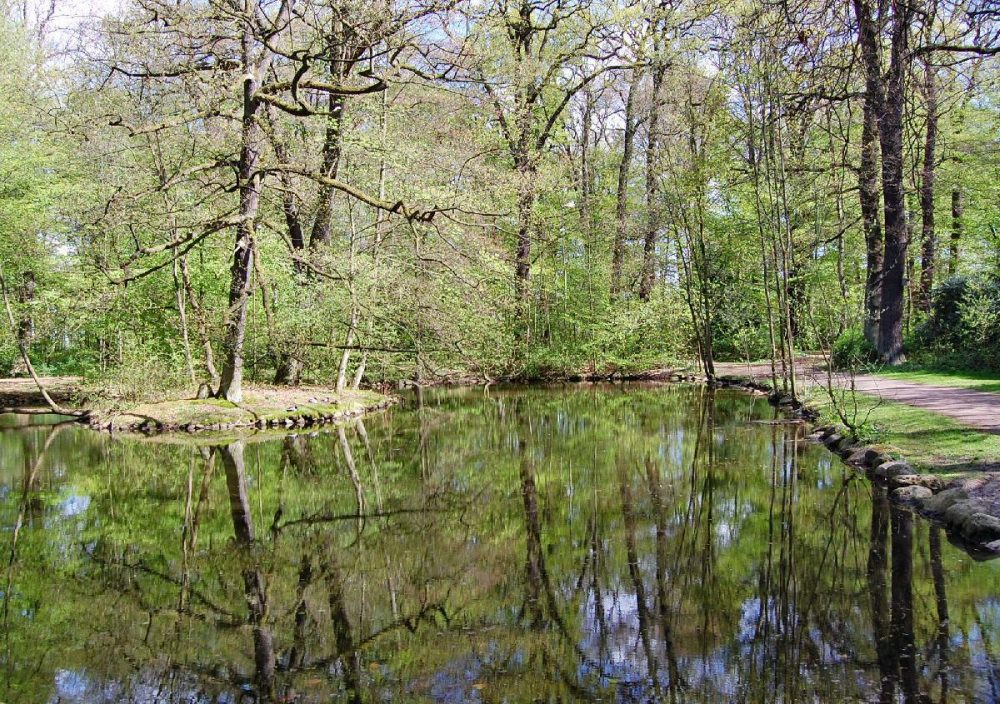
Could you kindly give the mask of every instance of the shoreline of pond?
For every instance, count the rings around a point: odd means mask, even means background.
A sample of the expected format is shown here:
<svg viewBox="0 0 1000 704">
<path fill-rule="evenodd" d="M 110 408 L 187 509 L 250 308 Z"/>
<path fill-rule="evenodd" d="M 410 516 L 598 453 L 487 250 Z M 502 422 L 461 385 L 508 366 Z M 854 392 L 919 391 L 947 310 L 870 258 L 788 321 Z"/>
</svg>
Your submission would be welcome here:
<svg viewBox="0 0 1000 704">
<path fill-rule="evenodd" d="M 707 382 L 715 388 L 733 388 L 764 397 L 787 416 L 806 423 L 810 440 L 824 445 L 850 467 L 865 474 L 868 479 L 887 487 L 894 502 L 910 507 L 923 516 L 945 527 L 950 537 L 975 557 L 985 559 L 1000 557 L 1000 473 L 985 472 L 944 475 L 921 472 L 877 446 L 861 443 L 848 429 L 835 425 L 819 425 L 820 411 L 758 380 L 729 374 Z M 245 401 L 239 404 L 212 398 L 177 399 L 143 404 L 124 409 L 100 409 L 78 418 L 68 418 L 99 432 L 153 436 L 204 437 L 214 433 L 311 428 L 359 418 L 399 403 L 399 396 L 375 391 L 342 391 L 320 386 L 249 386 Z M 674 383 L 706 382 L 705 378 L 691 375 L 687 369 L 668 368 L 631 373 L 538 375 L 491 380 L 453 377 L 429 384 L 398 384 L 396 389 L 503 385 L 526 386 L 551 384 L 643 382 Z"/>
<path fill-rule="evenodd" d="M 835 425 L 816 425 L 821 413 L 790 395 L 753 379 L 735 376 L 722 376 L 708 383 L 714 387 L 739 389 L 757 395 L 766 396 L 770 404 L 807 424 L 809 440 L 823 445 L 850 467 L 862 473 L 871 481 L 887 488 L 892 502 L 911 508 L 925 518 L 944 527 L 950 540 L 962 548 L 975 559 L 986 560 L 1000 557 L 1000 473 L 992 472 L 966 473 L 951 476 L 920 472 L 905 461 L 894 458 L 878 446 L 862 443 L 846 428 Z"/>
</svg>

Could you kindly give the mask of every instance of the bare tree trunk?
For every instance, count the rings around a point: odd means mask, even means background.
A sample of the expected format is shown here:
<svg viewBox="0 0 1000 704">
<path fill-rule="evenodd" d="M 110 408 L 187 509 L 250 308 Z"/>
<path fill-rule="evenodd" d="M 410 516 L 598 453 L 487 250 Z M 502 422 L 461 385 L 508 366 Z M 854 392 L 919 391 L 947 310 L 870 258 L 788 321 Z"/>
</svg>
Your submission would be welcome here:
<svg viewBox="0 0 1000 704">
<path fill-rule="evenodd" d="M 336 384 L 336 391 L 341 392 L 346 388 L 350 354 L 354 343 L 357 320 L 357 309 L 352 300 L 352 306 L 351 317 L 344 347 L 338 369 Z"/>
<path fill-rule="evenodd" d="M 329 178 L 336 178 L 341 154 L 341 140 L 344 106 L 344 97 L 330 94 L 328 104 L 329 114 L 326 130 L 321 171 L 322 175 Z M 329 243 L 331 230 L 331 220 L 334 196 L 336 191 L 333 187 L 325 184 L 320 186 L 315 218 L 310 236 L 310 247 L 315 248 Z"/>
<path fill-rule="evenodd" d="M 185 358 L 192 384 L 197 384 L 197 379 L 194 368 L 187 321 L 184 287 L 178 275 L 179 271 L 178 259 L 173 260 L 173 277 L 175 289 L 176 301 L 178 309 L 180 327 Z"/>
<path fill-rule="evenodd" d="M 594 176 L 591 163 L 590 146 L 593 121 L 594 95 L 588 87 L 583 91 L 584 109 L 582 120 L 580 140 L 580 203 L 579 207 L 581 231 L 583 235 L 585 248 L 589 251 L 592 245 L 593 224 L 592 215 L 592 194 L 594 186 Z"/>
<path fill-rule="evenodd" d="M 908 41 L 909 23 L 913 13 L 911 6 L 902 0 L 891 0 L 892 11 L 890 65 L 885 95 L 884 110 L 879 120 L 880 143 L 882 158 L 882 178 L 885 230 L 882 291 L 882 314 L 880 322 L 879 351 L 883 361 L 891 365 L 902 363 L 905 359 L 903 348 L 903 330 L 905 299 L 905 275 L 908 243 L 903 182 L 903 116 L 905 105 L 905 92 L 906 64 L 909 60 Z"/>
<path fill-rule="evenodd" d="M 305 243 L 298 201 L 290 174 L 283 171 L 281 175 L 282 197 L 282 208 L 291 247 L 294 251 L 293 256 L 301 256 Z M 295 350 L 286 349 L 277 353 L 277 360 L 274 380 L 275 384 L 295 386 L 300 383 L 304 365 L 302 360 Z M 286 146 L 275 136 L 273 142 L 276 155 L 280 163 L 285 164 L 289 163 Z M 304 262 L 297 259 L 293 261 L 294 269 L 299 276 L 298 283 L 304 283 L 306 267 Z"/>
<path fill-rule="evenodd" d="M 864 313 L 864 335 L 871 345 L 877 349 L 881 303 L 881 282 L 884 245 L 880 214 L 880 196 L 878 178 L 878 163 L 879 153 L 877 119 L 874 99 L 866 92 L 864 110 L 861 144 L 861 155 L 858 173 L 859 194 L 866 248 L 865 304 Z"/>
<path fill-rule="evenodd" d="M 621 290 L 621 281 L 627 231 L 628 193 L 628 181 L 633 152 L 636 123 L 634 108 L 636 89 L 641 74 L 636 70 L 628 89 L 628 95 L 626 99 L 622 157 L 619 165 L 616 202 L 616 217 L 617 227 L 613 245 L 611 283 L 611 297 L 617 297 Z"/>
<path fill-rule="evenodd" d="M 905 279 L 908 243 L 903 182 L 903 116 L 905 105 L 905 79 L 912 56 L 908 49 L 909 25 L 915 9 L 905 0 L 887 0 L 892 14 L 890 25 L 890 58 L 888 74 L 883 78 L 879 37 L 879 19 L 874 18 L 871 0 L 853 0 L 858 22 L 860 50 L 865 67 L 867 99 L 873 102 L 878 129 L 882 163 L 882 189 L 885 231 L 882 269 L 879 331 L 877 348 L 883 362 L 897 364 L 905 360 L 903 352 L 903 324 L 906 294 Z"/>
<path fill-rule="evenodd" d="M 647 216 L 646 230 L 643 243 L 643 266 L 639 294 L 640 299 L 644 301 L 648 300 L 652 292 L 655 281 L 655 259 L 656 239 L 659 223 L 657 196 L 658 196 L 657 182 L 658 174 L 656 166 L 659 133 L 659 104 L 661 87 L 665 73 L 665 66 L 657 55 L 652 73 L 651 104 L 647 123 L 646 168 L 646 194 Z M 658 46 L 653 50 L 658 54 Z"/>
<path fill-rule="evenodd" d="M 924 68 L 924 89 L 927 113 L 927 118 L 920 199 L 922 222 L 921 255 L 921 270 L 918 306 L 925 312 L 930 312 L 931 294 L 934 282 L 936 251 L 936 239 L 934 215 L 934 189 L 936 146 L 938 124 L 937 105 L 937 95 L 934 70 L 928 59 Z"/>
<path fill-rule="evenodd" d="M 190 278 L 186 256 L 179 259 L 181 275 L 187 298 L 191 305 L 194 313 L 199 335 L 202 341 L 205 355 L 205 366 L 212 386 L 216 387 L 219 382 L 219 375 L 214 363 L 214 355 L 210 337 L 207 328 L 204 311 L 194 290 Z"/>
<path fill-rule="evenodd" d="M 345 96 L 329 93 L 327 104 L 328 113 L 322 156 L 321 174 L 328 178 L 336 178 L 342 151 L 342 132 L 345 104 Z M 335 19 L 331 28 L 328 49 L 331 81 L 335 84 L 343 84 L 352 63 L 347 53 L 353 34 L 339 19 Z M 310 247 L 314 248 L 328 243 L 330 238 L 332 209 L 335 189 L 325 184 L 320 187 L 314 223 L 310 236 Z"/>
<path fill-rule="evenodd" d="M 529 318 L 531 249 L 534 224 L 534 214 L 536 170 L 529 157 L 525 156 L 518 166 L 519 181 L 518 186 L 518 227 L 515 270 L 518 317 L 517 335 L 523 348 L 530 340 L 530 322 Z"/>
<path fill-rule="evenodd" d="M 259 67 L 252 62 L 251 30 L 247 27 L 242 40 L 242 58 L 246 73 L 243 79 L 243 105 L 241 151 L 238 164 L 239 204 L 240 221 L 236 228 L 236 239 L 234 249 L 224 345 L 225 357 L 217 396 L 237 404 L 243 399 L 242 383 L 244 362 L 243 353 L 247 312 L 251 286 L 255 241 L 255 225 L 259 204 L 260 175 L 256 172 L 260 151 L 260 128 L 257 115 L 260 104 L 256 94 Z"/>
</svg>

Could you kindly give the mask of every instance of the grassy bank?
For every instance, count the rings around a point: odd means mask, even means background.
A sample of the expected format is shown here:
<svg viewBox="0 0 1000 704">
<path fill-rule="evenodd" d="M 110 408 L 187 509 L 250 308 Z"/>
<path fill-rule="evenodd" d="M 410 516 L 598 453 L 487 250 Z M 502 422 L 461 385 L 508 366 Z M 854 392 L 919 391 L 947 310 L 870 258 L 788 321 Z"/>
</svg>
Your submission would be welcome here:
<svg viewBox="0 0 1000 704">
<path fill-rule="evenodd" d="M 906 461 L 923 472 L 950 473 L 974 470 L 1000 470 L 1000 436 L 968 428 L 949 418 L 929 411 L 882 399 L 870 394 L 856 393 L 856 416 L 850 398 L 846 399 L 849 407 L 848 415 L 863 423 L 860 430 L 861 440 Z M 823 422 L 840 423 L 839 419 L 829 399 L 821 389 L 815 387 L 807 392 L 805 402 L 819 410 Z"/>
</svg>

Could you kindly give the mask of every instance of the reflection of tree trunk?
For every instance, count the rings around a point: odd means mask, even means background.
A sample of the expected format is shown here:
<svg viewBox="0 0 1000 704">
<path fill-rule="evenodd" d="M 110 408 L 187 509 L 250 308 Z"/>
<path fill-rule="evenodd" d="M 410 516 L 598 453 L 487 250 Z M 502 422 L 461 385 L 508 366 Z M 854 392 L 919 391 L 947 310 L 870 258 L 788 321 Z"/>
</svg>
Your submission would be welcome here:
<svg viewBox="0 0 1000 704">
<path fill-rule="evenodd" d="M 532 627 L 539 628 L 544 624 L 544 618 L 541 603 L 541 595 L 543 588 L 543 563 L 537 495 L 531 463 L 527 457 L 521 457 L 520 469 L 526 528 L 526 561 L 525 565 L 527 581 L 526 609 L 532 620 Z"/>
<path fill-rule="evenodd" d="M 619 480 L 625 536 L 626 552 L 629 574 L 635 593 L 639 632 L 640 639 L 647 662 L 648 674 L 658 699 L 660 691 L 657 663 L 652 648 L 650 621 L 645 585 L 639 563 L 636 542 L 636 522 L 633 507 L 633 499 L 626 467 L 619 467 Z"/>
<path fill-rule="evenodd" d="M 359 533 L 362 527 L 366 510 L 366 502 L 359 474 L 358 474 L 350 445 L 347 439 L 345 431 L 343 427 L 338 427 L 338 435 L 341 448 L 348 470 L 350 478 L 355 490 Z"/>
<path fill-rule="evenodd" d="M 913 626 L 912 564 L 913 518 L 910 512 L 895 506 L 890 506 L 890 515 L 892 546 L 891 564 L 892 572 L 891 603 L 892 633 L 895 649 L 898 657 L 901 688 L 906 702 L 917 702 L 919 698 L 917 679 L 916 651 Z"/>
<path fill-rule="evenodd" d="M 886 587 L 886 573 L 888 553 L 887 534 L 889 515 L 889 503 L 885 488 L 872 485 L 872 504 L 871 535 L 867 567 L 867 574 L 875 648 L 879 669 L 881 682 L 879 701 L 885 703 L 893 701 L 898 672 L 893 643 L 889 629 Z"/>
<path fill-rule="evenodd" d="M 292 669 L 302 668 L 306 659 L 306 628 L 308 624 L 308 609 L 305 597 L 305 592 L 312 582 L 313 574 L 311 557 L 307 553 L 303 553 L 300 564 L 296 593 L 295 623 L 293 635 L 293 643 L 288 655 L 288 666 Z"/>
<path fill-rule="evenodd" d="M 419 438 L 418 451 L 420 456 L 421 470 L 421 478 L 425 480 L 429 479 L 430 460 L 429 451 L 429 425 L 427 421 L 423 393 L 423 387 L 419 385 L 416 388 L 416 396 L 418 407 L 418 412 Z"/>
<path fill-rule="evenodd" d="M 948 656 L 949 634 L 949 616 L 946 589 L 946 584 L 942 562 L 941 543 L 941 527 L 931 524 L 929 536 L 929 548 L 932 574 L 934 586 L 936 607 L 938 616 L 937 645 L 939 654 L 939 675 L 941 690 L 939 699 L 943 702 L 947 700 L 948 690 Z"/>
<path fill-rule="evenodd" d="M 595 514 L 591 521 L 590 552 L 592 568 L 592 587 L 594 602 L 594 618 L 598 633 L 598 658 L 603 661 L 607 653 L 608 645 L 608 627 L 601 587 L 600 579 L 603 562 L 603 550 L 600 544 L 597 519 L 595 510 Z"/>
<path fill-rule="evenodd" d="M 360 685 L 361 678 L 360 661 L 354 641 L 348 613 L 345 604 L 342 578 L 338 567 L 331 558 L 324 567 L 331 621 L 337 653 L 341 661 L 345 687 L 352 702 L 361 702 Z"/>
<path fill-rule="evenodd" d="M 229 496 L 236 545 L 240 548 L 245 595 L 248 609 L 248 623 L 252 626 L 254 643 L 255 683 L 259 692 L 265 700 L 273 698 L 274 692 L 275 658 L 272 634 L 267 625 L 267 593 L 265 577 L 255 560 L 254 549 L 255 535 L 247 488 L 244 458 L 244 442 L 238 441 L 221 448 Z"/>
<path fill-rule="evenodd" d="M 215 453 L 213 448 L 203 447 L 198 449 L 204 464 L 204 473 L 198 495 L 197 502 L 192 507 L 191 503 L 193 496 L 193 474 L 189 474 L 188 487 L 188 497 L 185 512 L 185 524 L 182 531 L 182 561 L 181 592 L 179 596 L 179 611 L 183 613 L 188 607 L 190 592 L 190 582 L 189 557 L 196 549 L 198 532 L 203 508 L 207 501 L 212 477 L 214 473 L 215 461 Z"/>
<path fill-rule="evenodd" d="M 657 463 L 652 458 L 646 458 L 647 478 L 652 501 L 655 524 L 656 552 L 656 580 L 658 613 L 664 651 L 667 660 L 669 679 L 668 685 L 672 693 L 681 686 L 680 675 L 673 640 L 673 616 L 669 603 L 667 584 L 668 575 L 667 562 L 667 517 L 661 492 L 663 486 Z"/>
<path fill-rule="evenodd" d="M 36 457 L 32 457 L 33 447 L 29 448 L 26 443 L 24 450 L 24 467 L 22 497 L 19 508 L 19 512 L 11 532 L 11 542 L 7 567 L 6 584 L 3 590 L 2 621 L 5 638 L 8 649 L 7 662 L 13 662 L 9 651 L 10 645 L 9 611 L 13 588 L 13 579 L 17 556 L 17 550 L 20 533 L 26 521 L 31 522 L 41 511 L 44 505 L 37 495 L 37 483 L 38 473 L 44 461 L 47 451 L 54 440 L 61 432 L 63 426 L 57 426 L 47 436 L 43 447 Z M 31 438 L 30 442 L 34 446 L 34 436 L 25 436 Z"/>
<path fill-rule="evenodd" d="M 295 473 L 302 474 L 308 473 L 311 465 L 311 459 L 307 442 L 305 437 L 300 435 L 286 436 L 282 442 L 282 465 L 294 469 Z"/>
</svg>

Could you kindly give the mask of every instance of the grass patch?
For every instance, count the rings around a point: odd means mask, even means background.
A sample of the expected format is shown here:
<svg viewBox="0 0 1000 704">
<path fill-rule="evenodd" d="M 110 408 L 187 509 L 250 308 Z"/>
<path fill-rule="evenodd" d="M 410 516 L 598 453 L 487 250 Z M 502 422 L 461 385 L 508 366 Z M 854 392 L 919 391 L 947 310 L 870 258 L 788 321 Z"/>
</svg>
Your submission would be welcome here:
<svg viewBox="0 0 1000 704">
<path fill-rule="evenodd" d="M 943 474 L 974 470 L 1000 470 L 1000 436 L 968 428 L 949 418 L 932 412 L 879 398 L 873 395 L 857 393 L 858 421 L 868 419 L 862 431 L 865 441 L 894 456 L 905 460 L 921 471 Z M 814 388 L 809 391 L 807 403 L 820 410 L 823 422 L 840 423 L 830 402 L 822 389 Z"/>
<path fill-rule="evenodd" d="M 912 369 L 882 369 L 875 372 L 878 376 L 892 379 L 933 385 L 963 388 L 979 391 L 1000 393 L 1000 379 L 995 373 L 968 371 L 959 371 Z"/>
</svg>

